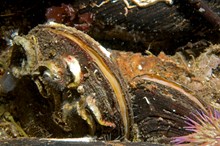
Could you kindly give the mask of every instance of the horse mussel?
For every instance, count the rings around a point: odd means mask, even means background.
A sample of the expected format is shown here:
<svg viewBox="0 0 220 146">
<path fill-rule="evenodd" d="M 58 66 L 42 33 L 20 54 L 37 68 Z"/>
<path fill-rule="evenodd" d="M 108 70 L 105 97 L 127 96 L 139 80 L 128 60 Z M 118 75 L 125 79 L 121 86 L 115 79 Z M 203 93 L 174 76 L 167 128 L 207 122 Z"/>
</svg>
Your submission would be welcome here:
<svg viewBox="0 0 220 146">
<path fill-rule="evenodd" d="M 117 53 L 106 49 L 86 34 L 74 28 L 51 22 L 43 25 L 39 25 L 33 29 L 25 36 L 14 36 L 10 64 L 7 70 L 16 82 L 16 87 L 8 92 L 8 96 L 12 96 L 10 108 L 8 110 L 19 123 L 27 135 L 31 137 L 64 138 L 84 137 L 89 135 L 101 140 L 116 140 L 145 141 L 157 143 L 169 143 L 172 137 L 175 137 L 190 133 L 183 128 L 185 116 L 190 117 L 190 113 L 194 111 L 201 110 L 207 113 L 205 104 L 201 101 L 187 89 L 180 85 L 162 77 L 148 74 L 135 74 L 132 78 L 128 79 L 122 69 L 119 68 L 116 56 Z M 3 77 L 1 82 L 2 91 L 6 91 L 3 81 L 7 77 Z M 141 65 L 138 69 L 142 70 Z"/>
</svg>

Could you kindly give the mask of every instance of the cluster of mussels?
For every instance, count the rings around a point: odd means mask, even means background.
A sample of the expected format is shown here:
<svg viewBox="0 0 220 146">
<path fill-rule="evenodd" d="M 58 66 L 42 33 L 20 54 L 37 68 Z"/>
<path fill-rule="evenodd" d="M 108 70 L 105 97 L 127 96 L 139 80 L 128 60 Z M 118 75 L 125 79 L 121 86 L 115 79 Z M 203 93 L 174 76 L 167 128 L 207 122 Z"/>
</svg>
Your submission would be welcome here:
<svg viewBox="0 0 220 146">
<path fill-rule="evenodd" d="M 180 62 L 176 61 L 179 55 L 175 58 L 171 58 L 162 53 L 156 57 L 153 55 L 143 56 L 139 54 L 109 50 L 106 49 L 88 35 L 72 27 L 68 27 L 57 23 L 51 22 L 43 25 L 39 25 L 33 29 L 25 36 L 16 35 L 13 39 L 13 45 L 7 53 L 9 54 L 8 69 L 0 79 L 1 95 L 6 92 L 17 98 L 12 100 L 12 106 L 8 109 L 15 119 L 19 121 L 20 125 L 16 124 L 15 120 L 10 120 L 13 124 L 7 129 L 14 129 L 14 137 L 24 136 L 39 137 L 58 137 L 66 138 L 81 137 L 89 135 L 94 136 L 98 139 L 113 140 L 145 141 L 157 143 L 169 143 L 173 141 L 177 143 L 187 142 L 190 138 L 182 138 L 178 136 L 190 134 L 193 130 L 193 124 L 197 125 L 203 120 L 212 123 L 211 119 L 220 120 L 217 111 L 213 113 L 207 109 L 207 103 L 202 100 L 195 91 L 199 91 L 199 84 L 205 84 L 202 77 L 195 79 L 189 67 L 184 66 L 186 62 L 184 61 Z M 211 62 L 214 66 L 203 67 L 200 61 L 195 61 L 193 69 L 201 74 L 207 73 L 204 78 L 209 77 L 209 84 L 214 83 L 218 91 L 219 84 L 218 81 L 214 81 L 211 76 L 217 71 L 220 63 L 218 55 L 219 46 L 211 47 L 199 59 Z M 185 128 L 187 119 L 192 122 L 190 131 Z M 191 113 L 196 114 L 196 111 L 201 111 L 199 118 Z M 5 114 L 3 119 L 10 119 L 9 113 Z M 4 130 L 1 130 L 1 136 L 6 135 L 7 131 L 4 135 Z M 212 127 L 219 126 L 219 122 L 214 122 L 217 124 Z M 214 118 L 207 118 L 206 114 Z M 217 141 L 214 135 L 213 142 Z M 197 88 L 193 89 L 196 84 Z"/>
</svg>

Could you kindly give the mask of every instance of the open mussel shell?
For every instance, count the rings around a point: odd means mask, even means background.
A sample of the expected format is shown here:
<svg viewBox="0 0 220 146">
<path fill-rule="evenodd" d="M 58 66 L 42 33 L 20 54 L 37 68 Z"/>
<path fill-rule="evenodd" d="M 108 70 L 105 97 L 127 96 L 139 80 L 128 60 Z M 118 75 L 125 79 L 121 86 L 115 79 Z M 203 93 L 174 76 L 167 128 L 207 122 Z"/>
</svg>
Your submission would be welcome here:
<svg viewBox="0 0 220 146">
<path fill-rule="evenodd" d="M 79 128 L 77 127 L 78 121 L 82 121 L 79 127 L 91 135 L 98 135 L 105 138 L 105 134 L 111 133 L 110 135 L 111 139 L 120 138 L 124 138 L 129 139 L 132 122 L 132 111 L 126 83 L 123 79 L 119 71 L 112 61 L 111 57 L 111 53 L 90 37 L 82 32 L 77 30 L 74 28 L 55 23 L 49 23 L 44 25 L 40 25 L 30 31 L 28 35 L 22 37 L 17 35 L 14 39 L 14 44 L 15 42 L 12 60 L 19 60 L 19 62 L 15 61 L 11 63 L 12 74 L 17 78 L 27 82 L 31 81 L 35 83 L 35 88 L 39 92 L 29 96 L 31 97 L 40 95 L 43 101 L 50 105 L 50 107 L 47 115 L 54 121 L 53 125 L 55 124 L 65 132 L 68 133 L 73 133 L 71 137 L 78 136 L 85 136 L 84 131 L 82 135 L 78 134 Z M 21 55 L 16 57 L 16 53 Z M 61 137 L 58 133 L 57 137 Z M 25 82 L 23 86 L 25 89 Z"/>
<path fill-rule="evenodd" d="M 186 126 L 186 117 L 192 117 L 192 113 L 194 113 L 199 110 L 206 112 L 206 107 L 205 109 L 204 104 L 200 101 L 194 96 L 185 88 L 173 82 L 164 79 L 155 75 L 144 74 L 146 75 L 137 76 L 130 82 L 131 86 L 132 93 L 135 97 L 132 97 L 132 107 L 134 115 L 134 122 L 137 126 L 138 132 L 138 138 L 142 141 L 147 141 L 163 143 L 169 143 L 172 138 L 179 135 L 185 135 L 189 133 L 189 131 L 184 130 L 183 126 Z"/>
</svg>

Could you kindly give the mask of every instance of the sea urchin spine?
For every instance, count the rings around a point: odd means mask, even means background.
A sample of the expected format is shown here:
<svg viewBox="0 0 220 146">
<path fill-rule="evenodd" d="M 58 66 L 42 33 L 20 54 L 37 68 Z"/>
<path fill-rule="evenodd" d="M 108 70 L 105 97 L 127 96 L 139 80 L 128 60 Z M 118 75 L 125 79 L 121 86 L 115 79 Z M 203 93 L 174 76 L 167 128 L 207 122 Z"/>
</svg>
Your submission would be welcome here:
<svg viewBox="0 0 220 146">
<path fill-rule="evenodd" d="M 220 112 L 216 111 L 218 110 L 213 110 L 209 109 L 209 111 L 207 114 L 201 111 L 197 111 L 197 113 L 195 114 L 193 114 L 194 120 L 188 117 L 186 117 L 186 122 L 187 126 L 185 127 L 184 127 L 187 131 L 191 131 L 193 133 L 188 135 L 178 137 L 174 137 L 172 143 L 176 144 L 177 145 L 181 144 L 185 144 L 187 143 L 191 145 L 216 145 L 220 144 Z"/>
</svg>

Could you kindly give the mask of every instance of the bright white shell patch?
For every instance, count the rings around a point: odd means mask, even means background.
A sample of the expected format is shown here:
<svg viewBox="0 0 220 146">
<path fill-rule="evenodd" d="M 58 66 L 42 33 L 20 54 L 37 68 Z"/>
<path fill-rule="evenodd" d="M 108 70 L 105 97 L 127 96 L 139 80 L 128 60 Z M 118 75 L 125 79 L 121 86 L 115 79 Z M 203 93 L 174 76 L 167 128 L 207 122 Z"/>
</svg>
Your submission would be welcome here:
<svg viewBox="0 0 220 146">
<path fill-rule="evenodd" d="M 105 49 L 107 48 L 104 48 L 104 47 L 100 45 L 99 47 L 102 52 L 109 58 L 110 58 L 111 53 L 110 52 Z"/>
<path fill-rule="evenodd" d="M 70 55 L 66 56 L 68 57 L 64 57 L 64 60 L 68 66 L 70 70 L 70 71 L 75 78 L 74 83 L 79 84 L 81 79 L 81 68 L 79 63 L 77 59 L 74 57 Z"/>
</svg>

